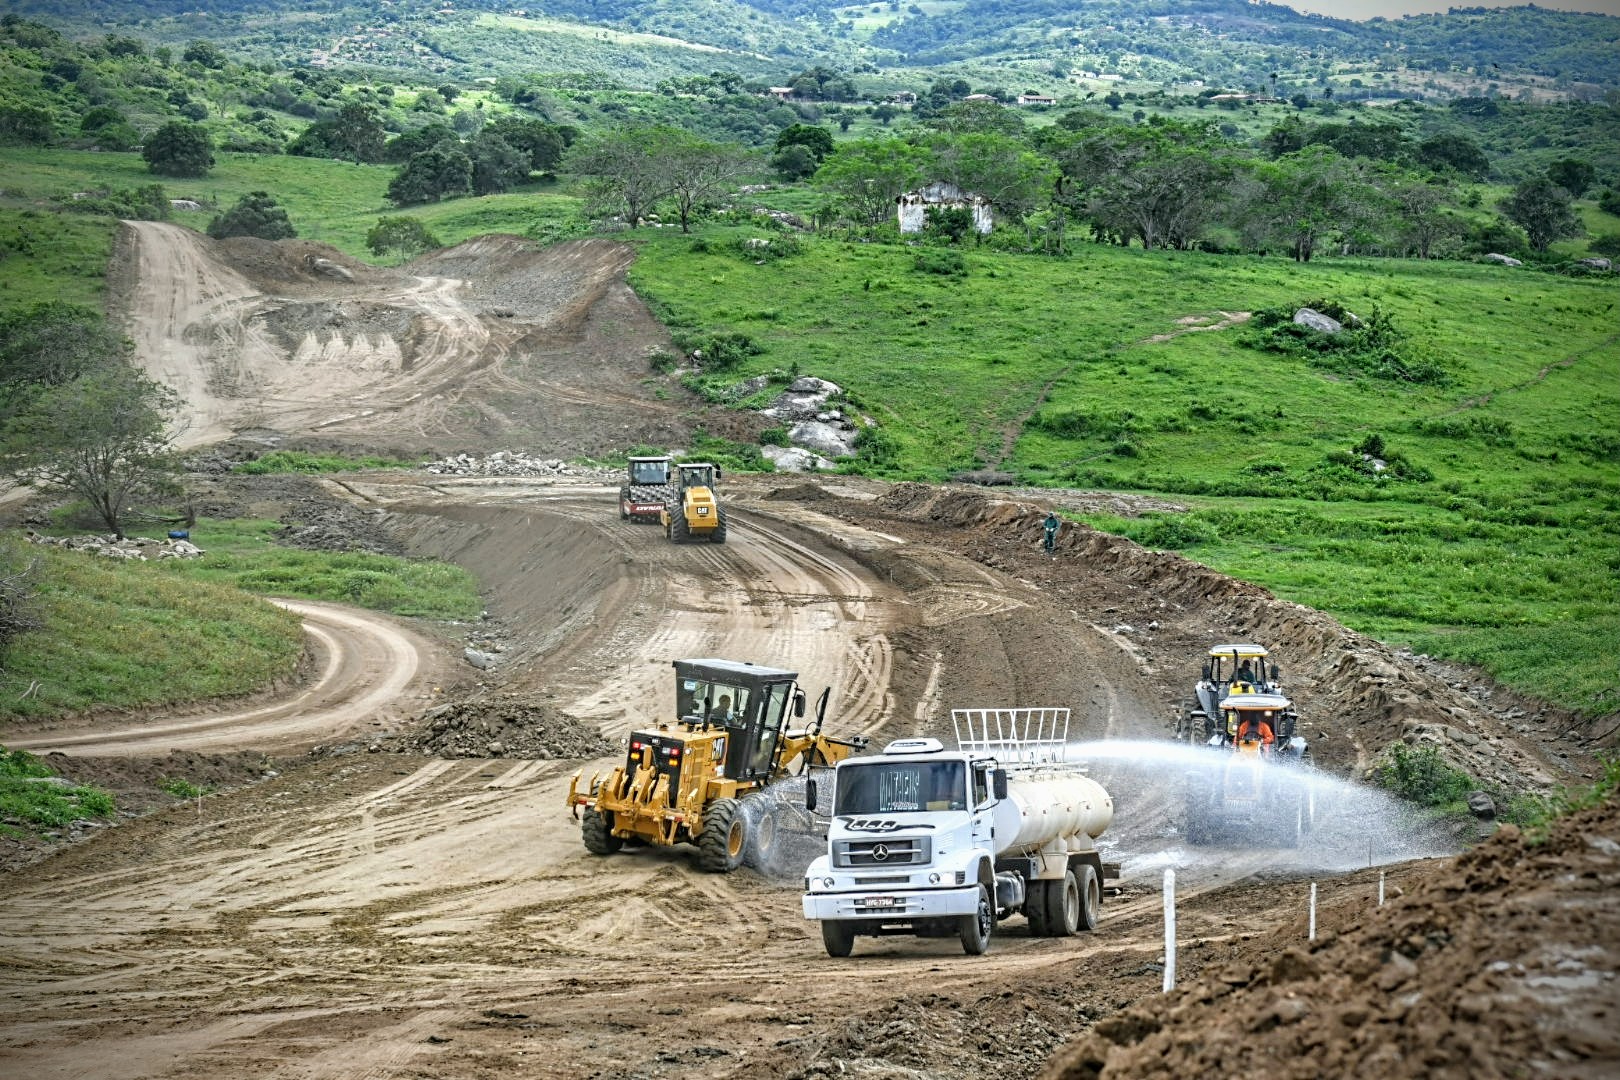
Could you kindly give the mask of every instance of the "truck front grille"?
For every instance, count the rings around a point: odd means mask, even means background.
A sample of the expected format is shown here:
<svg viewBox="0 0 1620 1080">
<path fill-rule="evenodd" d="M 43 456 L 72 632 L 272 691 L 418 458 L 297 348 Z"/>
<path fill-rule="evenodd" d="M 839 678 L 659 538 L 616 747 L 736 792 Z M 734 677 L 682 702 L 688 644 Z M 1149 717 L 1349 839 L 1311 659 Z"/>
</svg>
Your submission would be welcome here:
<svg viewBox="0 0 1620 1080">
<path fill-rule="evenodd" d="M 833 844 L 833 865 L 837 868 L 868 869 L 880 870 L 898 866 L 925 865 L 931 861 L 931 842 L 929 837 L 904 838 L 898 837 L 886 837 L 875 840 L 839 840 Z"/>
</svg>

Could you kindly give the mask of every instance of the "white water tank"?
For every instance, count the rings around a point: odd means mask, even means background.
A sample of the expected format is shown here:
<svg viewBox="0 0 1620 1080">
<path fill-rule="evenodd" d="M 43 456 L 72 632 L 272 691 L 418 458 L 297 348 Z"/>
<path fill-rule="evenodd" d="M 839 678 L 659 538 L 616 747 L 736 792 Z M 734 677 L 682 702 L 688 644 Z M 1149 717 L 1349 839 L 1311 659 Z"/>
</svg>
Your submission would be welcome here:
<svg viewBox="0 0 1620 1080">
<path fill-rule="evenodd" d="M 1086 850 L 1092 847 L 1091 841 L 1102 835 L 1112 821 L 1113 803 L 1105 789 L 1095 781 L 1077 773 L 1053 773 L 1010 775 L 1007 798 L 997 805 L 994 822 L 996 854 L 1034 852 L 1062 839 L 1071 850 Z"/>
</svg>

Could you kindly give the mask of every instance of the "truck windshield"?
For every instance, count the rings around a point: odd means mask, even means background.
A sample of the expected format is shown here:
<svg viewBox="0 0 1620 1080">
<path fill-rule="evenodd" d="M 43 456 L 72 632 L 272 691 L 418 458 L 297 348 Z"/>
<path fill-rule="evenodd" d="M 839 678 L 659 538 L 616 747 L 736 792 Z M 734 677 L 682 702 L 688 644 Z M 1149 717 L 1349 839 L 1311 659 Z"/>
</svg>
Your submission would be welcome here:
<svg viewBox="0 0 1620 1080">
<path fill-rule="evenodd" d="M 871 764 L 845 765 L 837 774 L 834 815 L 866 815 L 914 811 L 966 810 L 965 764 L 959 761 L 928 761 L 924 762 L 875 762 Z"/>
</svg>

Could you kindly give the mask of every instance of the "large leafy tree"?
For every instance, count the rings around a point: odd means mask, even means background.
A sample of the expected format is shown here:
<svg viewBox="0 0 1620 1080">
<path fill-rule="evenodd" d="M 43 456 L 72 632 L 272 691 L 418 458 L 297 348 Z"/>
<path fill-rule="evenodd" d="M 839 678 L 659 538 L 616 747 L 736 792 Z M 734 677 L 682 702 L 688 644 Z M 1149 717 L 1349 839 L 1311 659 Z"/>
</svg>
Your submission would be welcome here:
<svg viewBox="0 0 1620 1080">
<path fill-rule="evenodd" d="M 466 195 L 470 191 L 473 174 L 473 164 L 465 153 L 446 144 L 440 145 L 414 155 L 389 184 L 387 195 L 390 201 L 400 206 L 428 203 Z"/>
<path fill-rule="evenodd" d="M 499 136 L 485 132 L 470 140 L 464 150 L 472 165 L 472 190 L 474 194 L 483 195 L 503 192 L 527 180 L 530 172 L 530 157 L 512 146 Z"/>
<path fill-rule="evenodd" d="M 13 418 L 0 438 L 0 470 L 22 482 L 63 487 L 84 500 L 113 534 L 123 537 L 123 524 L 133 503 L 173 491 L 175 470 L 167 424 L 180 405 L 176 394 L 125 362 L 104 363 L 68 382 L 44 389 L 25 412 Z"/>
<path fill-rule="evenodd" d="M 1000 214 L 1020 222 L 1036 208 L 1050 185 L 1052 169 L 1049 161 L 1031 151 L 1020 140 L 992 132 L 972 132 L 959 135 L 942 134 L 930 141 L 935 176 L 965 191 L 984 196 Z"/>
<path fill-rule="evenodd" d="M 1258 167 L 1259 186 L 1247 209 L 1244 226 L 1262 245 L 1269 241 L 1283 245 L 1297 262 L 1308 262 L 1324 242 L 1331 237 L 1350 234 L 1362 225 L 1369 208 L 1379 204 L 1379 195 L 1365 177 L 1361 167 L 1325 145 L 1313 145 Z"/>
<path fill-rule="evenodd" d="M 1583 230 L 1579 218 L 1575 215 L 1569 192 L 1545 176 L 1523 181 L 1499 203 L 1499 208 L 1509 221 L 1523 228 L 1533 251 L 1544 252 L 1556 240 L 1579 236 Z"/>
<path fill-rule="evenodd" d="M 173 120 L 159 128 L 146 138 L 141 154 L 151 171 L 161 175 L 188 178 L 204 177 L 214 163 L 211 139 L 201 125 Z"/>
<path fill-rule="evenodd" d="M 822 165 L 813 178 L 814 185 L 836 199 L 857 222 L 874 227 L 892 216 L 898 197 L 919 185 L 932 166 L 932 157 L 927 150 L 897 137 L 857 140 L 845 143 Z"/>
<path fill-rule="evenodd" d="M 127 356 L 130 344 L 107 328 L 101 316 L 94 311 L 62 302 L 50 301 L 0 315 L 0 426 L 10 422 L 17 414 L 28 409 L 41 392 L 76 379 L 95 368 Z"/>
<path fill-rule="evenodd" d="M 1101 230 L 1123 237 L 1136 237 L 1146 249 L 1164 245 L 1185 248 L 1198 240 L 1219 206 L 1236 167 L 1222 139 L 1207 124 L 1169 122 L 1154 126 L 1111 125 L 1085 131 L 1052 144 L 1051 151 L 1061 169 L 1056 201 L 1083 211 Z"/>
<path fill-rule="evenodd" d="M 528 155 L 530 171 L 552 173 L 557 169 L 566 150 L 573 140 L 574 130 L 543 121 L 505 115 L 484 128 L 484 134 L 498 136 L 510 146 Z"/>
<path fill-rule="evenodd" d="M 250 236 L 268 240 L 289 239 L 297 235 L 287 213 L 268 192 L 255 191 L 242 196 L 234 206 L 212 220 L 207 229 L 208 235 L 216 239 L 243 236 Z"/>
<path fill-rule="evenodd" d="M 1574 198 L 1582 198 L 1597 180 L 1597 169 L 1590 163 L 1581 159 L 1567 158 L 1555 162 L 1547 168 L 1547 176 L 1552 182 L 1565 190 Z"/>
<path fill-rule="evenodd" d="M 1391 209 L 1399 236 L 1405 248 L 1423 259 L 1431 258 L 1437 245 L 1447 238 L 1460 235 L 1462 228 L 1460 221 L 1447 209 L 1456 194 L 1451 184 L 1442 180 L 1428 180 L 1398 171 L 1391 171 L 1378 181 Z"/>
<path fill-rule="evenodd" d="M 820 126 L 795 123 L 779 131 L 772 149 L 778 153 L 791 146 L 803 146 L 810 152 L 818 166 L 835 150 L 835 143 L 831 132 Z"/>
</svg>

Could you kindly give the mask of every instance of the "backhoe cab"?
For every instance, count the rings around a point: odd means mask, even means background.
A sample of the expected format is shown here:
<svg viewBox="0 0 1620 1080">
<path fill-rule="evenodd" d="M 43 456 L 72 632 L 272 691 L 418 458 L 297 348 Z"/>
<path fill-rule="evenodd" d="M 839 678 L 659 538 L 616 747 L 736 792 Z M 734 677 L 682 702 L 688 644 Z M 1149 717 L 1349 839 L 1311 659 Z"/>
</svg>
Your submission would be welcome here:
<svg viewBox="0 0 1620 1080">
<path fill-rule="evenodd" d="M 715 495 L 715 488 L 721 473 L 720 466 L 709 463 L 682 463 L 676 465 L 676 489 L 662 508 L 660 518 L 668 538 L 675 543 L 683 543 L 695 538 L 724 544 L 727 532 L 726 516 Z"/>
<path fill-rule="evenodd" d="M 805 699 L 794 672 L 721 659 L 675 660 L 677 719 L 631 733 L 627 741 L 625 762 L 581 787 L 582 771 L 574 776 L 567 803 L 582 820 L 583 843 L 592 854 L 607 855 L 619 850 L 627 841 L 658 846 L 688 843 L 698 846 L 700 867 L 713 872 L 728 872 L 740 866 L 749 847 L 761 862 L 769 861 L 784 807 L 762 793 L 767 784 L 795 772 L 833 765 L 866 745 L 866 738 L 832 739 L 820 733 L 830 692 L 821 693 L 813 720 L 804 725 Z"/>
</svg>

